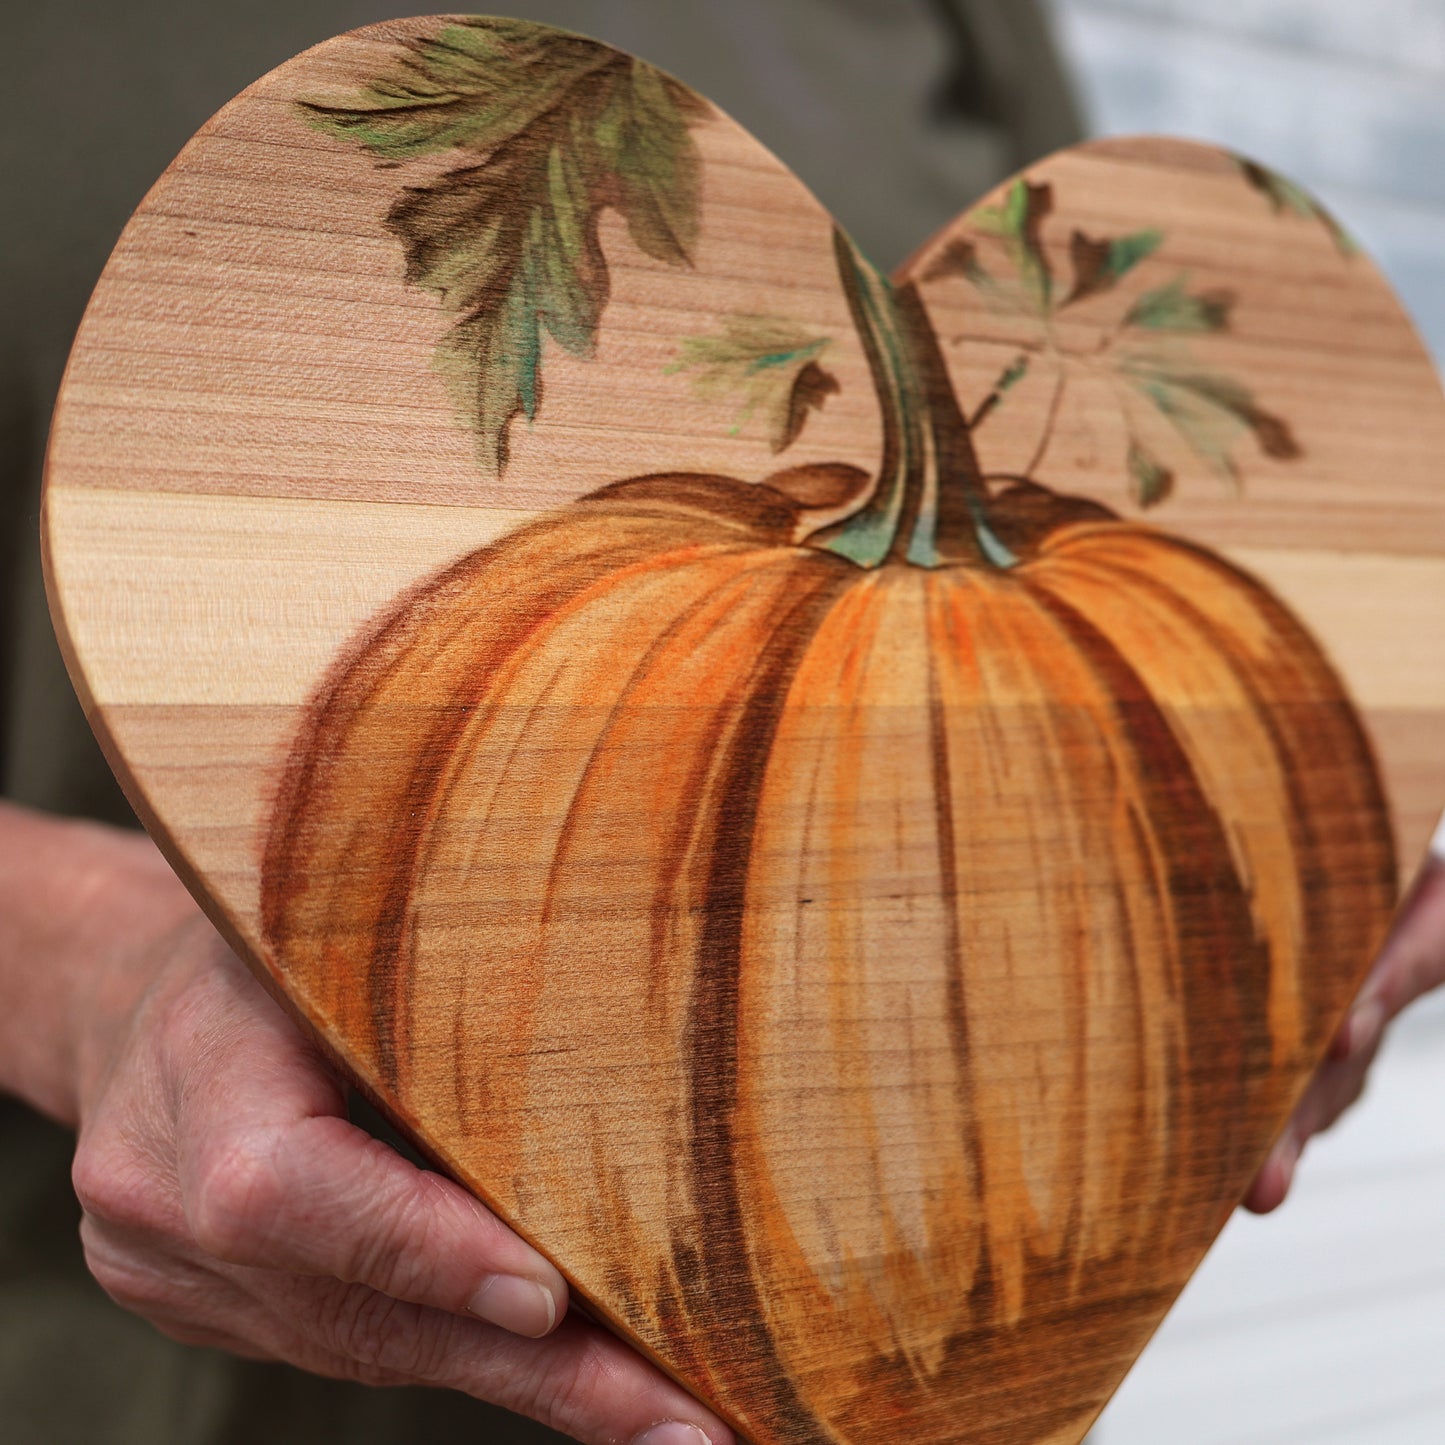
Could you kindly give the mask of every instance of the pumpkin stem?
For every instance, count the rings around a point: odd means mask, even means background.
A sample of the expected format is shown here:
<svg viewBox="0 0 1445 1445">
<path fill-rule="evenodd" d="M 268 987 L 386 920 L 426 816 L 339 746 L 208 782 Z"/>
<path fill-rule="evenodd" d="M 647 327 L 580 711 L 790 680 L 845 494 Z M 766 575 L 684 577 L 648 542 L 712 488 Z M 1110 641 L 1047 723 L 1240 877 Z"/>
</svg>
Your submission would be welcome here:
<svg viewBox="0 0 1445 1445">
<path fill-rule="evenodd" d="M 973 561 L 1002 568 L 1014 566 L 1018 559 L 996 534 L 988 520 L 988 492 L 965 419 L 954 395 L 934 332 L 913 282 L 895 287 L 860 255 L 847 236 L 835 227 L 834 245 L 840 277 L 866 354 L 882 414 L 883 443 L 878 482 L 868 501 L 819 544 L 866 568 L 891 559 L 932 568 L 946 560 L 939 550 L 942 477 L 967 510 Z"/>
</svg>

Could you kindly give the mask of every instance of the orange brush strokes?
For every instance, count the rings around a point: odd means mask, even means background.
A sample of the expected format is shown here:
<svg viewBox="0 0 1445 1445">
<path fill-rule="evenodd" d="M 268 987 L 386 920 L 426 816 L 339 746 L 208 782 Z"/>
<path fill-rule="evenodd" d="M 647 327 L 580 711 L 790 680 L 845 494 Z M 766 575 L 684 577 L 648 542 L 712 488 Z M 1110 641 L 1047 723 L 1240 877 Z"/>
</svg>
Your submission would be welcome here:
<svg viewBox="0 0 1445 1445">
<path fill-rule="evenodd" d="M 796 542 L 799 505 L 769 487 L 676 473 L 614 485 L 481 551 L 410 594 L 337 663 L 299 739 L 276 811 L 265 867 L 266 939 L 313 1018 L 349 1037 L 358 1061 L 424 1139 L 445 1141 L 450 1165 L 569 1265 L 584 1295 L 656 1351 L 760 1441 L 863 1440 L 889 1419 L 923 1442 L 973 1438 L 1076 1439 L 1221 1222 L 1220 1186 L 1256 1158 L 1389 914 L 1395 886 L 1386 817 L 1367 744 L 1332 669 L 1297 623 L 1258 583 L 1198 548 L 1120 521 L 1063 521 L 1041 531 L 1018 568 L 883 566 L 873 572 Z"/>
</svg>

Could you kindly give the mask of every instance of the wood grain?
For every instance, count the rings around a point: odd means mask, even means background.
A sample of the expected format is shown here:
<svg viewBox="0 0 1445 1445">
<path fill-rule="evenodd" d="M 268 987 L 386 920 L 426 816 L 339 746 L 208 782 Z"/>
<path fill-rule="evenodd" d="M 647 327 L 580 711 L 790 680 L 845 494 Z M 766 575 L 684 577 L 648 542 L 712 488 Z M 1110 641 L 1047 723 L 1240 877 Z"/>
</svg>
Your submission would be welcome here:
<svg viewBox="0 0 1445 1445">
<path fill-rule="evenodd" d="M 1444 796 L 1445 412 L 1433 368 L 1382 278 L 1304 194 L 1255 164 L 1182 141 L 1095 142 L 1037 163 L 927 244 L 892 284 L 877 276 L 788 170 L 706 103 L 638 61 L 538 26 L 431 19 L 376 27 L 323 45 L 258 83 L 201 131 L 147 198 L 119 243 L 80 329 L 55 419 L 45 502 L 47 568 L 61 640 L 90 717 L 141 814 L 226 933 L 346 1069 L 425 1149 L 555 1260 L 590 1307 L 758 1441 L 1078 1442 L 1234 1206 L 1363 975 Z M 399 120 L 378 101 L 402 87 L 417 103 Z"/>
</svg>

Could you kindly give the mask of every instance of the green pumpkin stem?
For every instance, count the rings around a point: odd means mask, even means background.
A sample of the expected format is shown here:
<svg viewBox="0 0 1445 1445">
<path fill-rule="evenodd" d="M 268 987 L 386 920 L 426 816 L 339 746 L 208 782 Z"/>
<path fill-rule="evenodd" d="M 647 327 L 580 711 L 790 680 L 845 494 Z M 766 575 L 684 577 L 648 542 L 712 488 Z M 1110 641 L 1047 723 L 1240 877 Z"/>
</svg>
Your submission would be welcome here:
<svg viewBox="0 0 1445 1445">
<path fill-rule="evenodd" d="M 883 442 L 878 483 L 868 501 L 820 544 L 868 569 L 890 559 L 928 568 L 942 565 L 940 488 L 945 484 L 964 499 L 971 538 L 948 538 L 955 558 L 960 544 L 982 564 L 1007 569 L 1019 560 L 996 534 L 988 518 L 988 494 L 966 421 L 958 405 L 934 332 L 913 282 L 895 287 L 859 254 L 846 235 L 835 227 L 834 243 L 839 273 L 857 331 L 863 343 L 882 414 Z"/>
</svg>

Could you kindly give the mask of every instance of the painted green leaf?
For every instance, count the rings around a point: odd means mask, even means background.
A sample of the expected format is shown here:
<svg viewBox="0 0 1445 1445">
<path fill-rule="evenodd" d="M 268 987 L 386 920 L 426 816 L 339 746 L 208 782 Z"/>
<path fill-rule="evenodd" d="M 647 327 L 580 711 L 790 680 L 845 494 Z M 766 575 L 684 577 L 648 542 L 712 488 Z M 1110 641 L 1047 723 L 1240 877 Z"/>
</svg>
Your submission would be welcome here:
<svg viewBox="0 0 1445 1445">
<path fill-rule="evenodd" d="M 1048 314 L 1052 299 L 1052 275 L 1040 235 L 1042 223 L 1052 209 L 1052 188 L 1046 184 L 1034 185 L 1022 178 L 1013 182 L 1000 205 L 976 207 L 966 219 L 982 234 L 998 237 L 1017 272 L 1033 310 L 1041 316 Z"/>
<path fill-rule="evenodd" d="M 590 77 L 618 69 L 627 58 L 599 43 L 525 21 L 463 16 L 432 37 L 411 39 L 401 43 L 393 70 L 370 81 L 343 103 L 317 99 L 300 105 L 316 129 L 358 143 L 384 162 L 403 162 L 460 147 L 484 154 L 526 130 Z"/>
<path fill-rule="evenodd" d="M 1020 352 L 998 376 L 984 399 L 969 422 L 970 427 L 976 427 L 996 409 L 1010 389 L 1019 383 L 1029 371 L 1032 357 L 1026 352 Z"/>
<path fill-rule="evenodd" d="M 405 243 L 407 280 L 435 291 L 446 309 L 460 317 L 439 343 L 434 359 L 457 406 L 477 431 L 484 463 L 500 474 L 506 465 L 508 426 L 515 415 L 535 418 L 541 398 L 542 330 L 574 354 L 588 355 L 608 292 L 608 278 L 597 237 L 595 209 L 588 211 L 585 184 L 564 149 L 519 146 L 492 157 L 487 165 L 450 173 L 429 186 L 406 191 L 388 216 L 388 223 Z"/>
<path fill-rule="evenodd" d="M 993 387 L 993 391 L 1001 396 L 1009 390 L 1027 374 L 1030 364 L 1030 356 L 1026 353 L 1021 353 L 1000 375 Z"/>
<path fill-rule="evenodd" d="M 1231 454 L 1231 449 L 1248 427 L 1239 409 L 1243 399 L 1226 395 L 1229 384 L 1224 378 L 1204 376 L 1175 378 L 1149 374 L 1130 377 L 1139 390 L 1173 426 L 1185 443 L 1217 474 L 1237 484 L 1239 477 L 1238 468 Z"/>
<path fill-rule="evenodd" d="M 770 447 L 776 454 L 795 442 L 810 412 L 821 407 L 826 397 L 840 390 L 836 378 L 817 362 L 831 343 L 829 338 L 810 334 L 789 320 L 753 315 L 727 317 L 719 334 L 685 337 L 680 342 L 678 359 L 667 368 L 668 374 L 687 372 L 694 391 L 704 397 L 733 396 L 742 408 L 731 432 L 740 432 L 756 414 L 761 416 Z"/>
<path fill-rule="evenodd" d="M 465 164 L 403 191 L 386 218 L 405 248 L 407 280 L 433 291 L 456 322 L 439 343 L 435 359 L 458 406 L 478 434 L 480 460 L 498 475 L 506 467 L 511 421 L 536 418 L 542 395 L 543 334 L 576 356 L 590 356 L 609 293 L 609 273 L 598 237 L 600 214 L 609 205 L 622 215 L 634 243 L 649 256 L 672 265 L 689 265 L 698 232 L 700 165 L 690 126 L 707 113 L 705 102 L 652 67 L 596 42 L 522 21 L 468 18 L 402 48 L 393 71 L 369 83 L 345 103 L 314 100 L 301 105 L 311 125 L 361 145 L 385 165 L 400 164 L 441 151 L 460 152 Z"/>
<path fill-rule="evenodd" d="M 1041 334 L 1047 318 L 1039 312 L 1034 296 L 1019 282 L 994 276 L 979 266 L 968 279 L 978 293 L 988 310 L 996 315 L 1009 315 L 1026 319 L 1037 324 Z"/>
<path fill-rule="evenodd" d="M 1112 289 L 1118 281 L 1138 264 L 1156 251 L 1163 241 L 1163 233 L 1157 229 L 1148 229 L 1114 239 L 1095 240 L 1076 229 L 1071 236 L 1070 251 L 1074 272 L 1073 288 L 1063 305 L 1067 306 L 1087 297 Z"/>
<path fill-rule="evenodd" d="M 1176 475 L 1137 439 L 1130 439 L 1127 462 L 1135 500 L 1143 508 L 1149 508 L 1166 499 L 1173 490 Z"/>
<path fill-rule="evenodd" d="M 1181 274 L 1165 285 L 1145 292 L 1138 297 L 1125 316 L 1125 325 L 1160 331 L 1187 332 L 1215 332 L 1228 329 L 1230 311 L 1235 299 L 1232 293 L 1221 290 L 1192 293 L 1187 290 L 1188 276 Z"/>
<path fill-rule="evenodd" d="M 963 279 L 975 288 L 989 310 L 995 314 L 1027 317 L 1037 322 L 1043 320 L 1035 295 L 1028 292 L 1021 281 L 993 276 L 979 261 L 976 244 L 964 238 L 954 238 L 948 242 L 922 273 L 922 281 L 955 278 Z"/>
<path fill-rule="evenodd" d="M 617 207 L 627 223 L 632 241 L 645 253 L 666 263 L 687 264 L 697 241 L 699 225 L 700 160 L 687 124 L 704 113 L 701 101 L 652 67 L 633 60 L 628 83 L 614 86 L 608 104 L 596 122 L 595 136 L 603 174 L 615 175 L 619 189 Z"/>
<path fill-rule="evenodd" d="M 1196 369 L 1162 358 L 1139 354 L 1121 360 L 1120 375 L 1156 407 L 1190 449 L 1216 473 L 1237 484 L 1240 474 L 1231 450 L 1246 433 L 1252 433 L 1265 454 L 1278 459 L 1293 459 L 1302 454 L 1286 422 L 1258 406 L 1249 388 L 1225 375 Z"/>
<path fill-rule="evenodd" d="M 1253 160 L 1235 154 L 1233 158 L 1250 185 L 1266 197 L 1277 214 L 1286 212 L 1308 219 L 1316 219 L 1327 228 L 1340 252 L 1346 256 L 1357 254 L 1360 248 L 1353 238 L 1325 207 L 1305 189 L 1287 177 Z"/>
</svg>

